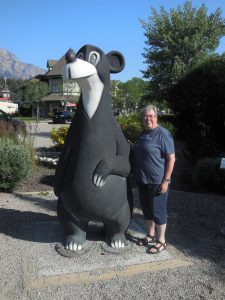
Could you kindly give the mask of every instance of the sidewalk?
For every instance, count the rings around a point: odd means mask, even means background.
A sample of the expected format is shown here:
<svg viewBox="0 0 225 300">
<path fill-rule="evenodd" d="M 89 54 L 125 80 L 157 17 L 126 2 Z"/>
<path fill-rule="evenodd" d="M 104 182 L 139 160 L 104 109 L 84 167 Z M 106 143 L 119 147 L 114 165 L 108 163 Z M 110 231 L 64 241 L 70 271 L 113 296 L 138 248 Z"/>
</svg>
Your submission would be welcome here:
<svg viewBox="0 0 225 300">
<path fill-rule="evenodd" d="M 26 123 L 28 133 L 30 133 L 31 137 L 32 139 L 33 137 L 33 142 L 34 148 L 44 147 L 48 148 L 49 147 L 53 147 L 54 145 L 52 140 L 50 137 L 50 133 L 53 128 L 57 128 L 56 129 L 64 125 L 65 124 L 53 124 L 51 120 L 49 119 L 45 120 L 42 120 L 39 122 L 38 123 L 34 122 L 30 122 Z"/>
<path fill-rule="evenodd" d="M 168 249 L 157 255 L 149 255 L 145 253 L 145 248 L 137 246 L 130 240 L 128 250 L 121 254 L 110 253 L 105 245 L 101 229 L 98 224 L 91 224 L 84 255 L 78 255 L 73 258 L 67 258 L 58 254 L 54 248 L 57 243 L 62 241 L 62 232 L 56 216 L 56 199 L 52 191 L 45 193 L 7 194 L 1 193 L 0 212 L 0 245 L 0 270 L 1 274 L 0 291 L 0 299 L 195 299 L 196 289 L 201 291 L 204 299 L 221 299 L 224 295 L 221 278 L 212 279 L 210 284 L 221 288 L 213 294 L 208 289 L 204 274 L 199 266 L 195 265 L 196 258 L 192 259 L 192 252 L 185 256 L 180 249 L 185 240 L 177 242 L 177 247 L 169 243 L 178 236 L 178 232 L 173 227 L 176 223 L 172 220 L 177 218 L 175 210 L 169 217 L 171 224 L 168 234 Z M 131 224 L 128 232 L 131 240 L 145 235 L 143 216 L 139 208 L 135 207 Z M 190 193 L 172 192 L 173 198 L 182 201 L 186 197 L 192 197 Z M 199 280 L 204 284 L 199 286 L 199 282 L 193 282 L 192 277 Z M 225 260 L 221 260 L 220 269 L 225 266 Z M 215 201 L 224 201 L 225 197 L 218 197 Z M 204 262 L 205 273 L 208 267 L 208 263 Z M 170 293 L 160 290 L 161 285 Z M 217 244 L 224 250 L 224 244 Z M 171 230 L 173 230 L 173 239 L 171 235 Z M 151 285 L 154 281 L 155 285 Z"/>
</svg>

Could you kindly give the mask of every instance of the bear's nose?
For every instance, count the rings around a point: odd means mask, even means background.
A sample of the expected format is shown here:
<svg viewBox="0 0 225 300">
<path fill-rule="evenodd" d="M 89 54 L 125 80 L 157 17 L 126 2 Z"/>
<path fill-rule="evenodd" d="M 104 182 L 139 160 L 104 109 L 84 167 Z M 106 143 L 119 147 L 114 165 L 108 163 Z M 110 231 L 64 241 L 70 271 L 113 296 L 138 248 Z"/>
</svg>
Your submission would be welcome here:
<svg viewBox="0 0 225 300">
<path fill-rule="evenodd" d="M 75 61 L 76 57 L 76 54 L 74 50 L 73 49 L 69 49 L 66 54 L 65 57 L 67 63 L 71 63 L 71 62 Z"/>
</svg>

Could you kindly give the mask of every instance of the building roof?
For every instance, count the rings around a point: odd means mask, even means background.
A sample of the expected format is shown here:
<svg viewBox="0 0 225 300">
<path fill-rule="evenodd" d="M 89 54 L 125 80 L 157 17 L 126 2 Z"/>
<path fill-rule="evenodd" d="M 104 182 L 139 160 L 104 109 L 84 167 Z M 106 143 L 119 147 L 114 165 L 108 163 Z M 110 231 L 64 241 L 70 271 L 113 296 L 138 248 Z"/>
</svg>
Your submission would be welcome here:
<svg viewBox="0 0 225 300">
<path fill-rule="evenodd" d="M 66 63 L 65 55 L 64 55 L 55 63 L 54 67 L 45 74 L 45 77 L 53 77 L 58 76 L 62 77 L 63 75 L 64 66 Z"/>
<path fill-rule="evenodd" d="M 47 60 L 47 68 L 50 69 L 54 67 L 54 66 L 57 62 L 57 60 Z"/>
<path fill-rule="evenodd" d="M 6 93 L 10 93 L 10 91 L 6 85 L 1 91 L 3 94 L 3 92 Z"/>
</svg>

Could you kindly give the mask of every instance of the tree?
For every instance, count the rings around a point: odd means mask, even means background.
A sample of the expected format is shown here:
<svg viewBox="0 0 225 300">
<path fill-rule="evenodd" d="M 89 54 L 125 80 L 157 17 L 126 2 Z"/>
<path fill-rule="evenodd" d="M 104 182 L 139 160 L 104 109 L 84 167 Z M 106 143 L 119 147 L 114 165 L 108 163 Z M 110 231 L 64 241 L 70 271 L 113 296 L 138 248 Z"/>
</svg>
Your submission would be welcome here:
<svg viewBox="0 0 225 300">
<path fill-rule="evenodd" d="M 121 82 L 118 80 L 111 80 L 110 83 L 110 92 L 112 99 L 112 105 L 115 112 L 121 110 L 123 106 L 123 96 L 121 96 L 120 86 Z"/>
<path fill-rule="evenodd" d="M 143 56 L 147 65 L 147 69 L 143 73 L 145 78 L 150 80 L 154 96 L 160 99 L 167 98 L 168 91 L 172 85 L 197 63 L 215 51 L 219 44 L 219 39 L 225 35 L 225 21 L 221 16 L 221 10 L 219 9 L 207 16 L 207 9 L 204 3 L 199 9 L 192 8 L 192 3 L 187 0 L 181 8 L 180 4 L 176 9 L 171 9 L 168 13 L 162 6 L 158 12 L 153 8 L 151 8 L 151 14 L 147 21 L 140 20 L 145 32 L 144 34 L 147 39 L 146 43 L 147 47 L 144 50 Z"/>
<path fill-rule="evenodd" d="M 79 86 L 76 81 L 66 79 L 68 80 L 64 80 L 62 84 L 62 94 L 66 99 L 66 101 L 64 103 L 64 110 L 66 110 L 66 104 L 69 102 L 76 102 L 75 100 L 79 97 L 80 93 L 80 89 Z"/>
<path fill-rule="evenodd" d="M 48 85 L 46 82 L 42 82 L 36 79 L 26 81 L 24 93 L 24 98 L 26 102 L 30 102 L 31 104 L 35 103 L 36 105 L 37 110 L 36 111 L 36 120 L 38 123 L 39 119 L 39 104 L 41 101 L 42 97 L 46 95 L 46 93 L 47 95 L 49 90 Z"/>
<path fill-rule="evenodd" d="M 147 92 L 147 82 L 144 80 L 140 78 L 135 77 L 130 80 L 126 82 L 115 81 L 111 81 L 111 88 L 110 86 L 113 102 L 113 106 L 128 112 L 128 110 L 136 110 L 140 105 L 142 99 Z"/>
<path fill-rule="evenodd" d="M 146 95 L 147 91 L 147 82 L 144 80 L 140 78 L 135 77 L 130 80 L 126 82 L 126 88 L 129 105 L 135 110 L 139 107 L 144 96 Z"/>
</svg>

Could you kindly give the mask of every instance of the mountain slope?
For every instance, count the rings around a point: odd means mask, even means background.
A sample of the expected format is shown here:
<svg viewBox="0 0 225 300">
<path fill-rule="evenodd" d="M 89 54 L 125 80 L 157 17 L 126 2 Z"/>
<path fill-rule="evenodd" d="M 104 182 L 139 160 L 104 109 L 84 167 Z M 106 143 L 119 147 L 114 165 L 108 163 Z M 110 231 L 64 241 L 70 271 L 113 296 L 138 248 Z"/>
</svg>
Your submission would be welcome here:
<svg viewBox="0 0 225 300">
<path fill-rule="evenodd" d="M 11 78 L 20 79 L 29 79 L 39 74 L 43 74 L 46 73 L 46 70 L 35 66 L 36 65 L 21 62 L 16 56 L 7 50 L 5 49 L 0 48 L 0 77 L 6 77 L 7 79 Z"/>
</svg>

